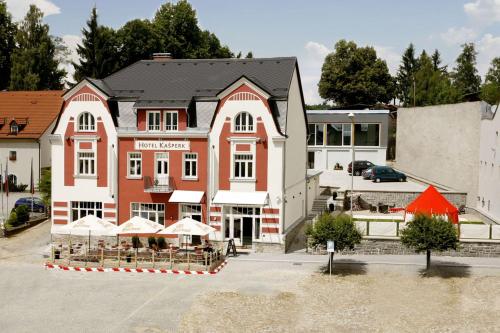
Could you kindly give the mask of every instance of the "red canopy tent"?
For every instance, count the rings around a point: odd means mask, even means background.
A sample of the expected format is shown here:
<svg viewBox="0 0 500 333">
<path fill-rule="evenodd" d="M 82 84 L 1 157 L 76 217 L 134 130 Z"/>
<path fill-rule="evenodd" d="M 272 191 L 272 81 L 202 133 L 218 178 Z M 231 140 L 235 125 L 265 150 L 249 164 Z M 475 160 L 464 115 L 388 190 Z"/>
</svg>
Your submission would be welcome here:
<svg viewBox="0 0 500 333">
<path fill-rule="evenodd" d="M 448 220 L 457 225 L 459 220 L 458 216 L 459 210 L 453 205 L 441 194 L 431 185 L 423 192 L 411 203 L 406 207 L 405 214 L 405 222 L 406 220 L 406 214 L 414 215 L 418 213 L 433 215 L 446 215 L 448 218 Z"/>
</svg>

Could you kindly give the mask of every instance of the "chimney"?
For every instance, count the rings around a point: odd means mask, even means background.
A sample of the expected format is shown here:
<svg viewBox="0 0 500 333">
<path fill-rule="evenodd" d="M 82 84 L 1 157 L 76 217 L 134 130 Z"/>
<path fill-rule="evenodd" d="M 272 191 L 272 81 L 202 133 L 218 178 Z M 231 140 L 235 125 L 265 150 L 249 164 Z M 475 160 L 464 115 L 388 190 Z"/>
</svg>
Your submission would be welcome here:
<svg viewBox="0 0 500 333">
<path fill-rule="evenodd" d="M 153 60 L 156 61 L 161 62 L 168 61 L 173 59 L 171 53 L 153 53 Z"/>
</svg>

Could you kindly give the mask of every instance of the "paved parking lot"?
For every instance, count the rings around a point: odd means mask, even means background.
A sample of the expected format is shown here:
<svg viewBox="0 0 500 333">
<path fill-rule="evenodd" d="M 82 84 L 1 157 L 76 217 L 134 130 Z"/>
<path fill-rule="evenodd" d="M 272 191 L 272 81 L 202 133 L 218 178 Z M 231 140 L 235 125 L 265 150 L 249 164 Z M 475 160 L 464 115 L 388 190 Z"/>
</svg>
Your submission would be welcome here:
<svg viewBox="0 0 500 333">
<path fill-rule="evenodd" d="M 409 179 L 405 182 L 386 182 L 376 183 L 369 180 L 365 180 L 360 176 L 354 176 L 354 190 L 363 191 L 393 191 L 416 192 L 421 192 L 425 190 L 427 186 Z M 337 187 L 341 190 L 349 190 L 351 187 L 351 177 L 346 170 L 335 171 L 325 170 L 320 176 L 320 187 Z"/>
<path fill-rule="evenodd" d="M 89 273 L 43 269 L 43 255 L 48 252 L 50 223 L 44 223 L 10 239 L 0 239 L 0 326 L 2 332 L 200 332 L 264 332 L 387 331 L 402 332 L 425 331 L 494 331 L 500 327 L 500 303 L 496 292 L 500 287 L 500 259 L 486 258 L 433 258 L 451 266 L 438 270 L 436 276 L 424 278 L 419 274 L 425 262 L 424 256 L 342 256 L 335 259 L 335 275 L 331 277 L 320 274 L 327 258 L 300 253 L 288 254 L 251 254 L 232 259 L 219 274 L 211 276 L 187 276 L 141 273 Z"/>
</svg>

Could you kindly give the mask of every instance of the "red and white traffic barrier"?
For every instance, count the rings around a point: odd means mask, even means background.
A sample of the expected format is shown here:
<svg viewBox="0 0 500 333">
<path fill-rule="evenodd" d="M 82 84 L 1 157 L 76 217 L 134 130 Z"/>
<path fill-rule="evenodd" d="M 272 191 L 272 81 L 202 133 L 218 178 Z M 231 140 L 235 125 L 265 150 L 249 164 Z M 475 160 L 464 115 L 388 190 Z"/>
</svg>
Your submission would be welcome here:
<svg viewBox="0 0 500 333">
<path fill-rule="evenodd" d="M 92 272 L 116 272 L 139 273 L 156 273 L 167 274 L 190 275 L 213 275 L 218 273 L 227 263 L 227 261 L 225 261 L 212 271 L 204 271 L 182 270 L 157 269 L 147 268 L 126 268 L 118 267 L 114 268 L 92 267 L 76 267 L 59 265 L 48 263 L 45 264 L 45 268 L 50 269 L 57 269 L 65 271 Z"/>
</svg>

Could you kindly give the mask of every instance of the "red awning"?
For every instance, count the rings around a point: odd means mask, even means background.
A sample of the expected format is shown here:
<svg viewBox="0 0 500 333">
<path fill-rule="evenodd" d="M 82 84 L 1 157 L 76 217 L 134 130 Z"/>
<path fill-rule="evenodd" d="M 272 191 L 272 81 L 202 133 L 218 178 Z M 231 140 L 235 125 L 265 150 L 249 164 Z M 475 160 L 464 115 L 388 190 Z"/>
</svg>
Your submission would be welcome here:
<svg viewBox="0 0 500 333">
<path fill-rule="evenodd" d="M 432 215 L 447 215 L 449 220 L 456 224 L 457 224 L 459 220 L 458 215 L 458 209 L 452 204 L 441 194 L 431 185 L 423 192 L 411 203 L 406 207 L 406 212 L 414 214 L 419 213 L 427 214 Z"/>
</svg>

